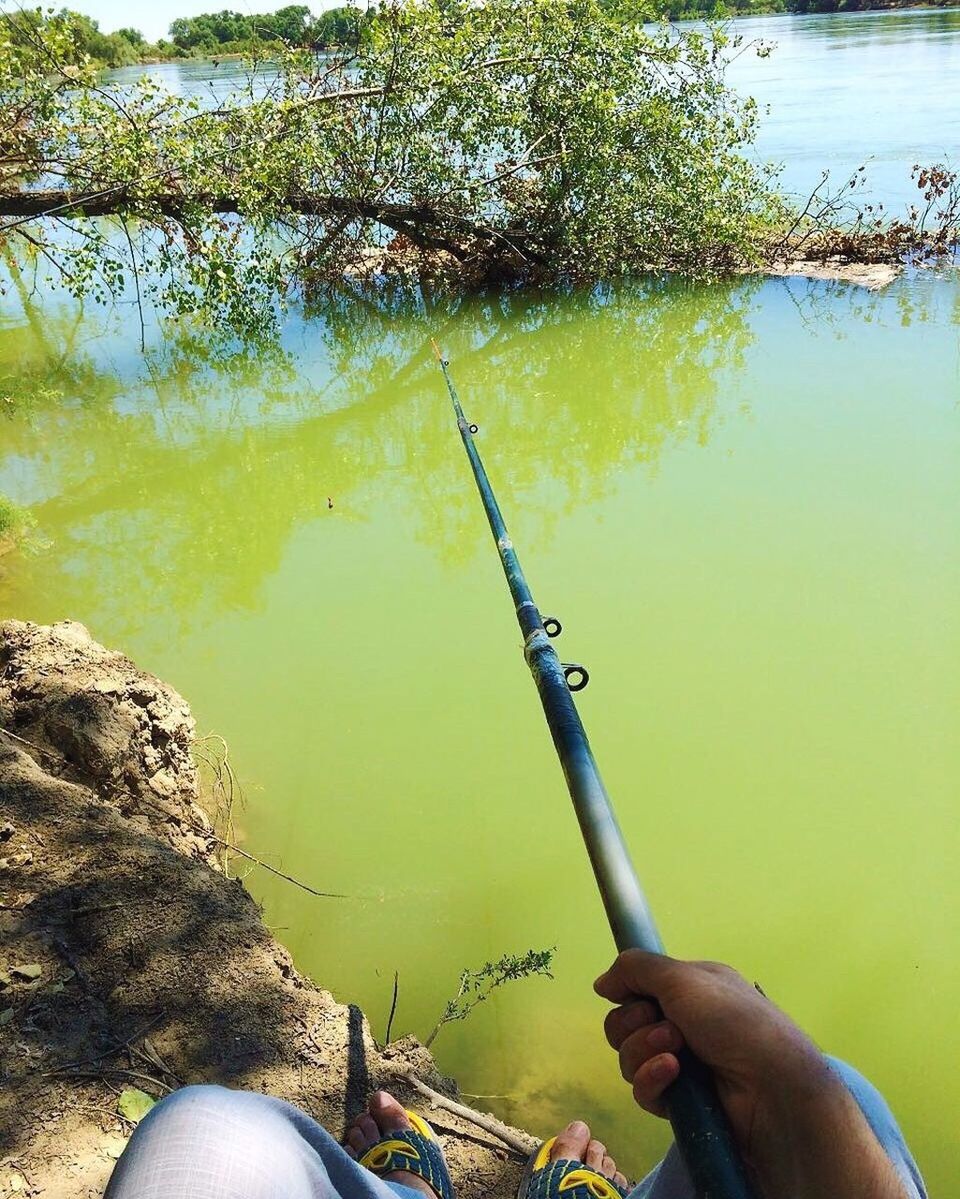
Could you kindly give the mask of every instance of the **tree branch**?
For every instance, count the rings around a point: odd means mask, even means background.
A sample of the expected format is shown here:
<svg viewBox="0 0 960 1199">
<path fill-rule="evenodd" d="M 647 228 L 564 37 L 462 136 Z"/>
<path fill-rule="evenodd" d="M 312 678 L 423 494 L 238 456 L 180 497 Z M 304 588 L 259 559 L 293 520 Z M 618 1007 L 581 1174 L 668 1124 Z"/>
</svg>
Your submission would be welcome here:
<svg viewBox="0 0 960 1199">
<path fill-rule="evenodd" d="M 442 1108 L 476 1125 L 500 1139 L 504 1143 L 526 1157 L 540 1145 L 535 1139 L 513 1129 L 491 1115 L 478 1112 L 462 1104 L 456 1102 L 430 1087 L 413 1074 L 408 1072 L 401 1072 L 398 1077 L 430 1101 L 432 1105 Z"/>
<path fill-rule="evenodd" d="M 497 241 L 536 262 L 545 262 L 544 258 L 522 244 L 530 235 L 520 230 L 502 230 L 486 226 L 460 214 L 425 203 L 421 204 L 386 202 L 359 196 L 298 194 L 279 197 L 277 207 L 288 213 L 321 217 L 333 216 L 379 223 L 409 237 L 420 247 L 446 250 L 462 261 L 467 256 L 463 246 L 453 239 L 453 233 L 486 242 Z M 0 195 L 0 215 L 25 219 L 41 219 L 54 213 L 85 217 L 117 215 L 150 217 L 160 215 L 182 222 L 186 207 L 195 203 L 211 214 L 241 214 L 245 208 L 235 196 L 168 193 L 140 196 L 132 194 L 136 185 L 119 184 L 113 187 L 86 194 L 62 190 L 41 190 Z M 5 230 L 0 222 L 0 235 Z"/>
</svg>

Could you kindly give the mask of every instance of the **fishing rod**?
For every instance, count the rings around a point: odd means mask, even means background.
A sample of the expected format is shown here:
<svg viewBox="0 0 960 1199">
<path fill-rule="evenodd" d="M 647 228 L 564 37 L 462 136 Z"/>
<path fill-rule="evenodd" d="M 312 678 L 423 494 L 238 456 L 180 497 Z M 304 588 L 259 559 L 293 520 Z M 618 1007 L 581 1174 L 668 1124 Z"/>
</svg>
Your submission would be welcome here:
<svg viewBox="0 0 960 1199">
<path fill-rule="evenodd" d="M 550 641 L 561 633 L 561 624 L 555 617 L 542 617 L 534 601 L 473 437 L 479 428 L 466 419 L 445 358 L 435 340 L 431 339 L 454 409 L 460 434 L 501 560 L 524 641 L 524 655 L 536 685 L 564 774 L 617 949 L 637 948 L 662 954 L 664 947 L 603 783 L 572 695 L 587 685 L 589 675 L 579 663 L 562 663 Z M 676 1143 L 699 1199 L 755 1199 L 709 1070 L 687 1050 L 680 1052 L 681 1072 L 664 1096 Z"/>
</svg>

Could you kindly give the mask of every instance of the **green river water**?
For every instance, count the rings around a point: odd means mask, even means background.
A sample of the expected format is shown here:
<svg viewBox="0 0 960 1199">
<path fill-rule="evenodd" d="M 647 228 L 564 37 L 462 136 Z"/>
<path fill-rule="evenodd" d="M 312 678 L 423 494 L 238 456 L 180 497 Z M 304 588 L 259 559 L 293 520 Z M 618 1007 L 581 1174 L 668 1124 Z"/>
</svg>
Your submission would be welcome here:
<svg viewBox="0 0 960 1199">
<path fill-rule="evenodd" d="M 0 559 L 0 614 L 47 622 L 70 616 L 177 687 L 190 700 L 201 730 L 226 737 L 247 800 L 238 820 L 248 849 L 338 899 L 314 898 L 258 869 L 246 881 L 300 968 L 365 1010 L 382 1038 L 395 970 L 400 973 L 396 1032 L 428 1033 L 463 969 L 504 953 L 556 945 L 555 978 L 521 981 L 438 1037 L 438 1062 L 498 1114 L 545 1134 L 576 1114 L 588 1119 L 630 1172 L 641 1173 L 666 1144 L 666 1129 L 635 1110 L 599 1028 L 604 1008 L 589 988 L 613 952 L 549 737 L 521 655 L 516 623 L 427 338 L 442 340 L 537 600 L 563 620 L 562 653 L 592 670 L 579 706 L 670 950 L 731 961 L 802 1022 L 825 1047 L 860 1066 L 889 1096 L 936 1194 L 952 1195 L 960 1140 L 958 721 L 960 709 L 960 284 L 954 275 L 905 276 L 881 294 L 827 282 L 751 279 L 695 287 L 660 281 L 582 293 L 443 300 L 344 296 L 317 317 L 289 321 L 284 340 L 293 365 L 237 362 L 219 372 L 172 339 L 143 360 L 130 310 L 84 311 L 54 295 L 4 297 L 0 332 L 0 490 L 34 509 L 41 547 Z"/>
<path fill-rule="evenodd" d="M 540 1130 L 582 1112 L 636 1171 L 665 1139 L 655 1122 L 638 1119 L 599 1032 L 602 1007 L 588 988 L 612 951 L 557 764 L 522 658 L 513 614 L 426 336 L 442 337 L 537 597 L 564 620 L 563 651 L 593 671 L 580 707 L 668 942 L 677 954 L 726 958 L 757 979 L 830 1049 L 855 1061 L 890 1094 L 933 1182 L 947 1183 L 957 1148 L 958 836 L 960 584 L 957 282 L 927 276 L 899 281 L 883 294 L 796 280 L 689 286 L 652 284 L 587 295 L 520 297 L 389 313 L 347 304 L 340 316 L 297 328 L 298 373 L 238 372 L 232 380 L 170 361 L 145 375 L 133 337 L 63 316 L 46 322 L 47 344 L 15 322 L 2 332 L 2 371 L 25 370 L 39 394 L 3 424 L 0 486 L 34 507 L 48 549 L 3 560 L 0 615 L 78 619 L 189 696 L 202 729 L 226 736 L 248 800 L 241 822 L 248 847 L 312 885 L 350 898 L 315 899 L 260 871 L 247 880 L 300 966 L 365 1009 L 382 1037 L 394 970 L 401 976 L 396 1031 L 427 1033 L 462 968 L 512 950 L 557 945 L 556 979 L 520 982 L 437 1039 L 440 1064 L 505 1115 Z M 66 398 L 46 399 L 48 368 Z"/>
</svg>

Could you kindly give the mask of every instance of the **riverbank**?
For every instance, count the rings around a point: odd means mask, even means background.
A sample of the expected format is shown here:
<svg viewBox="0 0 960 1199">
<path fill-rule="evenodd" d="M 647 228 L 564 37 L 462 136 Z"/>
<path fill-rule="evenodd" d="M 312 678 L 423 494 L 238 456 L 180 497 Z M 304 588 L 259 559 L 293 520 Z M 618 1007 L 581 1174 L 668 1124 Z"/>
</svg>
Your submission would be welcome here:
<svg viewBox="0 0 960 1199">
<path fill-rule="evenodd" d="M 940 2 L 936 0 L 873 0 L 867 3 L 848 4 L 841 0 L 761 0 L 756 5 L 747 0 L 743 3 L 699 3 L 695 0 L 688 4 L 682 1 L 677 5 L 667 4 L 664 10 L 669 19 L 674 21 L 697 20 L 723 20 L 735 17 L 760 17 L 778 15 L 809 16 L 840 15 L 854 15 L 858 13 L 894 11 L 913 9 L 952 9 L 957 7 L 955 0 Z"/>
<path fill-rule="evenodd" d="M 343 277 L 370 281 L 397 278 L 442 280 L 455 288 L 460 287 L 468 291 L 481 289 L 489 282 L 483 272 L 486 264 L 481 260 L 463 262 L 444 250 L 423 250 L 403 243 L 398 249 L 393 246 L 362 250 L 353 262 L 344 266 Z M 850 284 L 872 292 L 883 290 L 903 274 L 905 266 L 897 261 L 848 260 L 840 257 L 810 258 L 798 255 L 773 255 L 761 265 L 745 265 L 728 272 L 729 276 L 751 275 L 773 278 L 789 276 L 821 281 Z"/>
<path fill-rule="evenodd" d="M 6 1085 L 0 1100 L 0 1195 L 98 1196 L 134 1125 L 118 1111 L 118 1095 L 128 1087 L 159 1097 L 188 1083 L 211 1082 L 266 1091 L 302 1106 L 339 1138 L 372 1087 L 387 1086 L 437 1127 L 460 1196 L 512 1196 L 531 1137 L 465 1108 L 462 1114 L 436 1104 L 456 1095 L 455 1083 L 440 1076 L 429 1053 L 412 1037 L 381 1048 L 358 1006 L 340 1001 L 295 969 L 287 951 L 273 939 L 244 884 L 220 869 L 223 845 L 201 805 L 200 785 L 191 752 L 195 729 L 188 705 L 174 690 L 93 641 L 83 626 L 68 621 L 47 627 L 10 621 L 0 625 L 0 906 L 4 950 L 0 964 L 0 1052 Z M 312 897 L 316 920 L 341 899 Z M 414 1077 L 438 1095 L 431 1101 L 413 1086 Z"/>
</svg>

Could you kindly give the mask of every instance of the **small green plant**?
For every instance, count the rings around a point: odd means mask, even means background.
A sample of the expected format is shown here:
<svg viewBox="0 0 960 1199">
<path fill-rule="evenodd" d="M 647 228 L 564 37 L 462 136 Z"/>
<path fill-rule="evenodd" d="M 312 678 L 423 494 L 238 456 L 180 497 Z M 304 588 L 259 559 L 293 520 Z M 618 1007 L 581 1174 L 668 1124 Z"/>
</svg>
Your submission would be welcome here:
<svg viewBox="0 0 960 1199">
<path fill-rule="evenodd" d="M 142 1090 L 135 1088 L 127 1088 L 120 1093 L 117 1103 L 118 1113 L 129 1123 L 136 1126 L 157 1102 L 155 1098 Z"/>
<path fill-rule="evenodd" d="M 492 992 L 507 983 L 534 975 L 542 975 L 552 979 L 551 969 L 556 947 L 537 951 L 532 949 L 519 956 L 505 954 L 495 962 L 489 962 L 477 970 L 464 970 L 460 976 L 458 991 L 455 996 L 448 1000 L 443 1013 L 424 1043 L 425 1047 L 430 1047 L 443 1027 L 449 1023 L 465 1019 L 476 1006 L 488 999 Z"/>
</svg>

